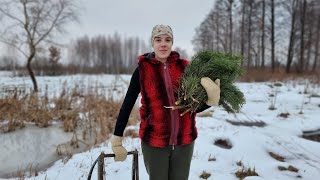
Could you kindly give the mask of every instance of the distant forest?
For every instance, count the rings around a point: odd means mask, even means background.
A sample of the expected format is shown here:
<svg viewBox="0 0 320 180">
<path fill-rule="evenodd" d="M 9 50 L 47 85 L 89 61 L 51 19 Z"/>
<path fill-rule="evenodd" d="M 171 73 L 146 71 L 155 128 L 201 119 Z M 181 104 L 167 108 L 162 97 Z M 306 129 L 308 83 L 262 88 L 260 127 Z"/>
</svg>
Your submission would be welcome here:
<svg viewBox="0 0 320 180">
<path fill-rule="evenodd" d="M 284 68 L 287 73 L 294 72 L 301 73 L 310 71 L 314 71 L 319 67 L 320 19 L 320 0 L 216 0 L 215 4 L 196 30 L 196 35 L 194 36 L 193 43 L 196 51 L 204 49 L 239 54 L 243 56 L 243 66 L 247 68 L 262 68 L 269 67 L 274 71 L 280 67 Z"/>
<path fill-rule="evenodd" d="M 272 70 L 272 72 L 280 68 L 288 73 L 293 72 L 297 73 L 312 72 L 316 71 L 319 67 L 320 19 L 320 0 L 216 0 L 214 5 L 203 20 L 195 30 L 195 34 L 192 41 L 195 52 L 203 50 L 210 50 L 241 55 L 243 58 L 243 67 L 247 69 L 258 68 L 267 68 Z M 142 53 L 152 51 L 150 44 L 137 37 L 129 37 L 123 38 L 119 33 L 115 33 L 109 36 L 99 35 L 92 37 L 85 36 L 77 38 L 64 47 L 57 45 L 50 45 L 37 47 L 37 52 L 32 63 L 31 63 L 36 75 L 54 75 L 78 73 L 110 73 L 114 74 L 125 73 L 132 73 L 137 64 L 137 56 Z M 6 54 L 0 58 L 0 68 L 3 70 L 18 70 L 19 74 L 27 73 L 23 64 L 19 64 L 17 59 L 19 52 L 8 46 Z M 182 57 L 190 60 L 191 56 L 183 48 L 177 47 L 176 51 L 180 53 Z"/>
<path fill-rule="evenodd" d="M 138 60 L 138 56 L 143 53 L 152 51 L 151 46 L 146 44 L 145 41 L 137 37 L 124 39 L 117 33 L 114 34 L 107 37 L 103 35 L 99 35 L 91 38 L 87 36 L 80 37 L 70 43 L 66 49 L 65 58 L 66 62 L 61 62 L 62 54 L 61 49 L 55 46 L 51 46 L 46 49 L 38 49 L 39 52 L 32 63 L 32 65 L 36 75 L 55 75 L 81 73 L 97 73 L 120 74 L 131 74 L 137 66 Z M 27 73 L 23 65 L 14 64 L 16 55 L 14 49 L 8 48 L 9 55 L 1 57 L 0 64 L 2 70 L 18 70 L 17 74 L 23 75 Z M 188 59 L 187 51 L 177 47 L 174 50 L 179 52 L 181 57 Z"/>
</svg>

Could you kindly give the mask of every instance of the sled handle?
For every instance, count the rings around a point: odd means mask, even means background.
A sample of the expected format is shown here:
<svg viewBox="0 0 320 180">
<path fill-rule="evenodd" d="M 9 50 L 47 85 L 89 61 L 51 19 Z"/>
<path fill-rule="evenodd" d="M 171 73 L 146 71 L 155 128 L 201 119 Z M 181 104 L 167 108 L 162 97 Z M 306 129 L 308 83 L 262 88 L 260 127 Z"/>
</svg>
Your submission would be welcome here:
<svg viewBox="0 0 320 180">
<path fill-rule="evenodd" d="M 91 167 L 87 180 L 91 180 L 92 173 L 95 166 L 98 162 L 98 180 L 104 180 L 104 158 L 109 157 L 115 157 L 115 154 L 104 154 L 102 151 L 101 153 L 97 159 L 96 159 Z M 138 152 L 136 149 L 135 151 L 131 151 L 126 154 L 131 155 L 133 155 L 132 172 L 132 180 L 139 180 L 138 160 Z"/>
</svg>

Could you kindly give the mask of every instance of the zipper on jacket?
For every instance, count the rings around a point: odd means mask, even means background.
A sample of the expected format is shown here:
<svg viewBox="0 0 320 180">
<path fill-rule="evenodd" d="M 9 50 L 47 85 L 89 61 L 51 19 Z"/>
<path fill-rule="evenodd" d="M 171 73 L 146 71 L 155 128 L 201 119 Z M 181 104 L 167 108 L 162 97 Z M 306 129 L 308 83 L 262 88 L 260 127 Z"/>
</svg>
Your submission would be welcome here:
<svg viewBox="0 0 320 180">
<path fill-rule="evenodd" d="M 170 105 L 174 105 L 174 103 L 172 99 L 171 92 L 172 94 L 172 91 L 170 87 L 169 80 L 169 76 L 167 68 L 166 63 L 164 63 L 165 79 L 166 83 L 165 81 L 166 86 L 167 84 L 166 88 L 168 92 L 168 94 Z M 176 121 L 175 114 L 172 112 L 170 112 L 171 118 L 172 116 L 173 126 L 173 133 L 171 133 L 170 140 L 169 144 L 170 143 L 172 143 L 172 150 L 174 150 L 175 141 L 176 131 Z"/>
</svg>

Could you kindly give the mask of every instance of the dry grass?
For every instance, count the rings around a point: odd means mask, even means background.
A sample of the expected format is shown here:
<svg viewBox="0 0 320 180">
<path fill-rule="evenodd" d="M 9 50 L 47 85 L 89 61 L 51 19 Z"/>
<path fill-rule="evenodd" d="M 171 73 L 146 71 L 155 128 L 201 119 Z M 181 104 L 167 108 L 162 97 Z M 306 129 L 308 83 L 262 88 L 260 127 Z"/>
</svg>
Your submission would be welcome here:
<svg viewBox="0 0 320 180">
<path fill-rule="evenodd" d="M 106 97 L 98 93 L 98 87 L 91 93 L 85 94 L 77 85 L 73 88 L 69 89 L 64 85 L 59 96 L 50 99 L 47 94 L 47 88 L 44 96 L 22 92 L 17 89 L 6 94 L 6 96 L 0 98 L 0 132 L 9 132 L 24 127 L 26 122 L 33 123 L 39 127 L 44 128 L 49 126 L 52 121 L 62 122 L 64 131 L 74 133 L 73 144 L 74 147 L 78 147 L 79 141 L 90 146 L 100 143 L 106 140 L 113 131 L 122 102 L 114 100 L 112 97 Z M 137 107 L 134 107 L 129 119 L 128 125 L 135 125 L 139 120 L 139 112 Z M 136 136 L 132 132 L 131 135 Z"/>
<path fill-rule="evenodd" d="M 241 126 L 254 127 L 252 126 L 261 127 L 265 127 L 267 124 L 263 121 L 237 121 L 227 120 L 225 121 L 235 126 Z"/>
<path fill-rule="evenodd" d="M 272 152 L 269 152 L 269 155 L 275 159 L 281 162 L 285 162 L 285 158 Z"/>
<path fill-rule="evenodd" d="M 211 175 L 209 172 L 203 171 L 201 175 L 199 177 L 202 179 L 208 179 Z"/>
<path fill-rule="evenodd" d="M 319 72 L 315 72 L 295 73 L 286 73 L 284 68 L 277 68 L 274 72 L 269 68 L 261 69 L 263 68 L 250 68 L 252 69 L 247 69 L 245 73 L 241 76 L 240 81 L 251 82 L 258 82 L 273 81 L 277 81 L 294 80 L 304 78 L 302 79 L 307 79 L 311 80 L 311 82 L 316 84 L 320 84 L 320 74 Z"/>
<path fill-rule="evenodd" d="M 250 167 L 248 168 L 242 167 L 242 168 L 238 170 L 235 174 L 238 179 L 239 177 L 239 180 L 243 180 L 245 177 L 252 176 L 259 176 L 257 172 L 256 173 L 255 168 L 251 169 Z"/>
<path fill-rule="evenodd" d="M 288 167 L 280 166 L 278 166 L 278 169 L 281 171 L 285 171 L 285 170 L 294 172 L 298 172 L 300 170 L 295 167 L 290 165 Z"/>
<path fill-rule="evenodd" d="M 36 176 L 34 177 L 38 176 L 38 167 L 33 165 L 34 164 L 29 164 L 26 169 L 17 168 L 19 169 L 14 173 L 12 173 L 11 177 L 15 177 L 18 180 L 23 180 L 27 178 L 25 177 Z"/>
<path fill-rule="evenodd" d="M 241 167 L 242 165 L 243 167 L 243 164 L 241 160 L 240 160 L 236 162 L 236 165 Z"/>
<path fill-rule="evenodd" d="M 216 161 L 216 157 L 214 155 L 212 158 L 210 153 L 208 160 L 209 161 Z"/>
<path fill-rule="evenodd" d="M 216 146 L 226 149 L 231 149 L 232 147 L 232 146 L 231 142 L 227 139 L 216 139 L 214 143 Z"/>
<path fill-rule="evenodd" d="M 73 133 L 73 138 L 68 142 L 58 145 L 56 151 L 59 156 L 66 157 L 71 157 L 74 153 L 87 150 L 96 145 L 106 141 L 113 132 L 117 118 L 122 102 L 121 100 L 114 100 L 110 94 L 114 91 L 120 91 L 116 88 L 108 89 L 108 92 L 99 92 L 99 87 L 95 87 L 90 93 L 85 93 L 85 89 L 81 89 L 76 84 L 74 88 L 67 88 L 66 82 L 59 96 L 51 98 L 48 95 L 48 88 L 43 94 L 45 95 L 32 94 L 19 90 L 19 88 L 12 88 L 4 93 L 0 93 L 0 133 L 6 133 L 24 128 L 26 123 L 32 123 L 36 125 L 40 128 L 46 128 L 53 122 L 60 122 L 64 131 Z M 30 168 L 25 170 L 20 170 L 13 176 L 23 180 L 28 174 L 37 175 L 37 167 L 30 166 Z M 128 125 L 136 125 L 139 121 L 139 111 L 135 105 L 129 118 Z M 138 137 L 138 133 L 132 130 L 127 130 L 125 136 Z M 104 94 L 109 94 L 108 98 Z"/>
<path fill-rule="evenodd" d="M 306 139 L 318 142 L 320 142 L 320 134 L 312 134 L 314 135 L 303 134 L 302 137 Z"/>
<path fill-rule="evenodd" d="M 281 113 L 277 116 L 284 118 L 288 118 L 290 114 L 287 112 L 283 113 Z"/>
</svg>

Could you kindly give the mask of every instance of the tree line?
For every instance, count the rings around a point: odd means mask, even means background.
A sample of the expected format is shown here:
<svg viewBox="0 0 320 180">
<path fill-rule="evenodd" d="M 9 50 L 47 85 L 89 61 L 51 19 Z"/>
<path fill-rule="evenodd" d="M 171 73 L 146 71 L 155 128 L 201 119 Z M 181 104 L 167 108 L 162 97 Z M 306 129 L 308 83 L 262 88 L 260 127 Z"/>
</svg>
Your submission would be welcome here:
<svg viewBox="0 0 320 180">
<path fill-rule="evenodd" d="M 0 69 L 17 70 L 26 69 L 32 81 L 34 92 L 38 92 L 38 87 L 35 75 L 53 75 L 88 72 L 88 68 L 93 73 L 132 73 L 132 69 L 136 67 L 138 55 L 143 52 L 149 51 L 147 46 L 143 41 L 138 38 L 125 38 L 124 42 L 117 32 L 112 36 L 98 36 L 91 38 L 85 36 L 77 39 L 68 46 L 67 55 L 67 63 L 62 64 L 61 61 L 65 55 L 58 46 L 60 42 L 56 42 L 54 37 L 58 34 L 65 32 L 65 25 L 72 22 L 78 22 L 81 11 L 80 2 L 75 0 L 0 0 L 0 42 L 8 47 L 8 52 L 0 60 Z M 24 59 L 26 68 L 21 68 L 18 62 L 18 58 Z M 182 54 L 186 53 L 179 48 Z"/>
<path fill-rule="evenodd" d="M 247 68 L 260 68 L 271 67 L 273 73 L 279 67 L 284 68 L 287 73 L 294 72 L 301 73 L 311 71 L 315 71 L 319 65 L 320 5 L 320 1 L 316 0 L 221 0 L 217 0 L 208 14 L 196 29 L 196 33 L 192 41 L 196 51 L 205 49 L 235 54 L 240 54 L 243 58 L 243 66 Z"/>
<path fill-rule="evenodd" d="M 82 36 L 70 41 L 66 48 L 60 48 L 57 46 L 50 45 L 49 47 L 44 47 L 38 48 L 37 54 L 36 54 L 32 63 L 31 63 L 36 75 L 57 75 L 79 73 L 97 73 L 120 74 L 131 74 L 138 65 L 138 56 L 147 52 L 152 52 L 151 45 L 147 44 L 144 40 L 138 37 L 122 37 L 119 33 L 115 33 L 112 35 L 98 35 L 90 37 L 87 35 Z M 23 75 L 24 67 L 19 67 L 19 66 L 15 59 L 17 56 L 17 52 L 13 48 L 7 47 L 7 55 L 0 57 L 0 68 L 7 70 L 11 70 L 18 69 Z M 182 58 L 188 59 L 188 53 L 183 49 L 177 46 L 174 50 L 178 52 Z"/>
<path fill-rule="evenodd" d="M 84 36 L 77 39 L 70 44 L 68 50 L 68 63 L 79 67 L 80 71 L 84 68 L 90 67 L 94 67 L 99 68 L 102 72 L 114 74 L 125 73 L 133 72 L 134 68 L 136 68 L 138 62 L 137 58 L 142 52 L 146 52 L 151 51 L 150 47 L 141 39 L 137 37 L 131 37 L 122 39 L 118 33 L 116 33 L 112 36 L 110 35 L 108 36 L 100 35 L 89 38 L 88 36 Z"/>
<path fill-rule="evenodd" d="M 103 35 L 94 36 L 91 38 L 85 36 L 78 38 L 69 45 L 68 52 L 68 64 L 70 65 L 78 66 L 80 70 L 85 68 L 92 67 L 98 68 L 101 72 L 114 74 L 125 73 L 132 73 L 137 66 L 138 62 L 138 56 L 144 53 L 152 51 L 151 45 L 145 43 L 145 41 L 137 37 L 122 38 L 118 33 L 114 33 L 114 35 L 105 36 Z M 187 51 L 179 47 L 176 47 L 174 50 L 179 52 L 182 58 L 188 58 Z"/>
</svg>

